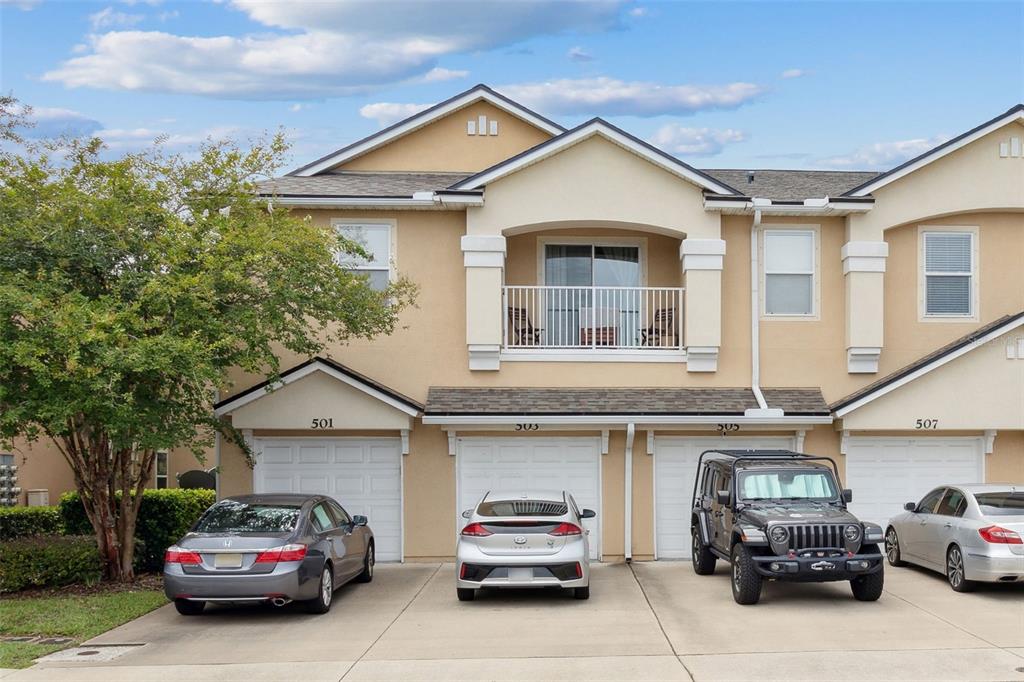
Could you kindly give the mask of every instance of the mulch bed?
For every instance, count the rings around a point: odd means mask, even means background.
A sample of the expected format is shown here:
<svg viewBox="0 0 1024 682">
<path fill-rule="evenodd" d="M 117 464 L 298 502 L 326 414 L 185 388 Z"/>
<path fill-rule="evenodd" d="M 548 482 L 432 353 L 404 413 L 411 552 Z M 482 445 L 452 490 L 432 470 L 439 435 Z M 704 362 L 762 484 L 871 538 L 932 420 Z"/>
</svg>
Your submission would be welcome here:
<svg viewBox="0 0 1024 682">
<path fill-rule="evenodd" d="M 90 585 L 84 584 L 77 584 L 59 587 L 37 588 L 26 589 L 13 593 L 5 593 L 2 599 L 29 599 L 53 597 L 84 596 L 98 594 L 146 590 L 163 590 L 162 573 L 144 573 L 136 576 L 135 580 L 131 582 L 102 582 Z"/>
</svg>

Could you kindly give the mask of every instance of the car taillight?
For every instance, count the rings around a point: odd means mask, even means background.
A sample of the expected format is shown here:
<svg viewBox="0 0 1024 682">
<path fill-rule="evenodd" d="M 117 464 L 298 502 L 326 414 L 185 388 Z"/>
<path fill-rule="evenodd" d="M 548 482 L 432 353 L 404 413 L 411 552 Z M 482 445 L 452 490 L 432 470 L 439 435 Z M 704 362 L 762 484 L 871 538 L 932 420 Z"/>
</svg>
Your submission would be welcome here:
<svg viewBox="0 0 1024 682">
<path fill-rule="evenodd" d="M 255 563 L 271 563 L 295 561 L 300 561 L 306 556 L 307 550 L 307 546 L 302 544 L 291 544 L 280 547 L 271 549 L 260 553 L 256 558 Z"/>
<path fill-rule="evenodd" d="M 547 533 L 550 535 L 555 536 L 563 536 L 580 535 L 582 532 L 580 528 L 574 524 L 563 522 Z"/>
<path fill-rule="evenodd" d="M 575 569 L 576 567 L 576 574 L 577 578 L 582 578 L 583 576 L 582 566 L 580 562 L 576 562 Z"/>
<path fill-rule="evenodd" d="M 461 534 L 465 536 L 484 537 L 492 535 L 492 533 L 486 529 L 483 525 L 477 522 L 469 524 L 462 529 Z"/>
<path fill-rule="evenodd" d="M 202 560 L 198 553 L 182 549 L 176 546 L 172 546 L 166 550 L 164 559 L 165 563 L 192 564 L 200 564 Z"/>
<path fill-rule="evenodd" d="M 987 542 L 995 544 L 1024 544 L 1019 534 L 1011 530 L 994 525 L 979 529 L 980 536 Z"/>
</svg>

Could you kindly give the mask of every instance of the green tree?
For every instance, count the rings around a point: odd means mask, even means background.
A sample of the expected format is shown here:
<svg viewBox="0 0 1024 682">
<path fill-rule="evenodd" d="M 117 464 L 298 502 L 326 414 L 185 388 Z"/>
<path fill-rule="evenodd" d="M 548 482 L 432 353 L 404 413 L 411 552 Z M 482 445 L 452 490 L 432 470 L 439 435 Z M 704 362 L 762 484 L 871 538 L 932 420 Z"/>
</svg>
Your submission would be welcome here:
<svg viewBox="0 0 1024 682">
<path fill-rule="evenodd" d="M 227 388 L 232 369 L 275 377 L 281 349 L 308 357 L 354 337 L 371 338 L 394 330 L 401 310 L 413 302 L 416 287 L 403 278 L 382 292 L 373 290 L 364 278 L 336 266 L 337 252 L 366 257 L 361 247 L 338 236 L 332 229 L 292 215 L 257 196 L 257 182 L 273 174 L 287 148 L 280 135 L 242 147 L 230 141 L 208 142 L 193 157 L 163 153 L 158 144 L 148 151 L 109 159 L 100 140 L 65 140 L 10 150 L 18 140 L 17 102 L 0 101 L 0 131 L 6 144 L 0 156 L 0 436 L 5 440 L 50 438 L 68 462 L 98 544 L 108 579 L 132 579 L 136 517 L 158 450 L 189 446 L 200 458 L 218 431 L 239 443 L 239 435 L 212 415 L 213 391 Z"/>
</svg>

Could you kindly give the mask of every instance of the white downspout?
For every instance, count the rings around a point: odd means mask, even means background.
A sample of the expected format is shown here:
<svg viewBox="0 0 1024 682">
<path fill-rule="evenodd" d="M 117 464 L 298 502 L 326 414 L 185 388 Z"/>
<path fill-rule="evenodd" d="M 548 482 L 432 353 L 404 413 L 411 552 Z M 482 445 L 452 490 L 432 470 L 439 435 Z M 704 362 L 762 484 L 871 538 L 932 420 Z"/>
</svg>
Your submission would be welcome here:
<svg viewBox="0 0 1024 682">
<path fill-rule="evenodd" d="M 760 302 L 758 256 L 758 229 L 761 225 L 762 216 L 761 211 L 757 206 L 761 200 L 754 198 L 753 202 L 755 206 L 750 238 L 751 312 L 751 354 L 752 370 L 751 383 L 752 391 L 758 404 L 758 409 L 749 409 L 745 410 L 745 416 L 780 417 L 784 415 L 783 410 L 769 408 L 760 387 L 760 356 L 759 333 L 759 316 Z"/>
<path fill-rule="evenodd" d="M 632 481 L 633 455 L 633 447 L 635 432 L 635 423 L 629 423 L 626 429 L 624 486 L 625 498 L 624 535 L 624 556 L 626 563 L 631 563 L 632 559 Z"/>
</svg>

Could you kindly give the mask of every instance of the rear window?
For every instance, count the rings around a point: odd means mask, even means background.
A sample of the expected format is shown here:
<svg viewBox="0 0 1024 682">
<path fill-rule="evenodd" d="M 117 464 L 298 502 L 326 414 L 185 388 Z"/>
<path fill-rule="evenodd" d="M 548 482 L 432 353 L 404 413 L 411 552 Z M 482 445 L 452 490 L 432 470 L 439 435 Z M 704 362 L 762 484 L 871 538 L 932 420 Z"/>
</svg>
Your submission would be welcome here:
<svg viewBox="0 0 1024 682">
<path fill-rule="evenodd" d="M 982 514 L 986 516 L 1024 516 L 1024 492 L 999 492 L 997 493 L 985 493 L 975 495 Z"/>
<path fill-rule="evenodd" d="M 250 504 L 233 501 L 223 501 L 210 508 L 198 522 L 195 531 L 203 533 L 226 533 L 233 532 L 270 533 L 293 531 L 299 518 L 299 506 Z"/>
<path fill-rule="evenodd" d="M 567 505 L 563 502 L 557 502 L 545 500 L 521 500 L 508 500 L 486 501 L 480 504 L 477 510 L 477 514 L 484 516 L 504 517 L 525 516 L 533 517 L 556 516 L 564 516 L 568 510 Z"/>
</svg>

